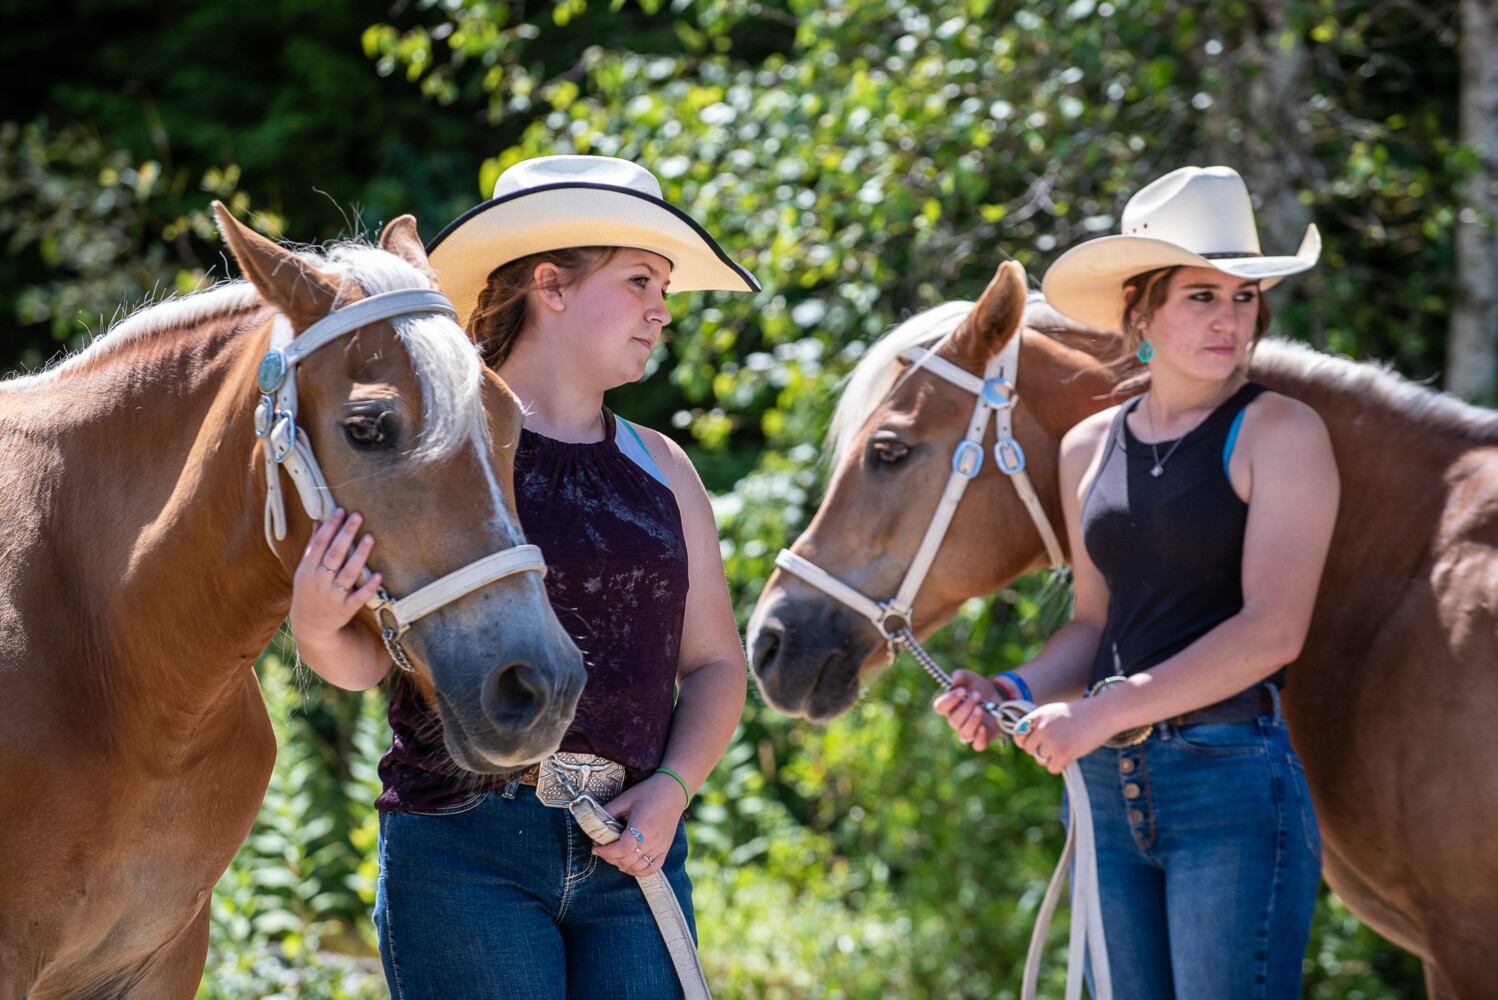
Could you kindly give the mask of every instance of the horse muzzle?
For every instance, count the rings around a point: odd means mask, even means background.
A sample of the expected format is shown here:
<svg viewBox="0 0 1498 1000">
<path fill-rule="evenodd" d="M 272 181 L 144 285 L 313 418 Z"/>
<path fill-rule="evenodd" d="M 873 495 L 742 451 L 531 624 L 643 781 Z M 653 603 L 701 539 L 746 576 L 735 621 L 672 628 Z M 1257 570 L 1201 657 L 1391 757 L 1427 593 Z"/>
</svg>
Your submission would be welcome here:
<svg viewBox="0 0 1498 1000">
<path fill-rule="evenodd" d="M 824 599 L 789 600 L 782 592 L 766 589 L 750 622 L 747 642 L 751 669 L 766 701 L 779 712 L 817 722 L 828 721 L 848 711 L 859 697 L 861 670 L 883 645 L 868 621 L 850 610 Z"/>
</svg>

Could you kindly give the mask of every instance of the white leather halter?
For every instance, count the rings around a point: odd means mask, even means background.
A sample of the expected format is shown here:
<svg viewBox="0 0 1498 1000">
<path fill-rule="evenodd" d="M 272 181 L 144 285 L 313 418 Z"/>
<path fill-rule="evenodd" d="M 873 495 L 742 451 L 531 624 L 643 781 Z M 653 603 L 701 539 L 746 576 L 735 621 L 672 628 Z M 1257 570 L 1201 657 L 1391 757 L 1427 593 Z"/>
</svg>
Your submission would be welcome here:
<svg viewBox="0 0 1498 1000">
<path fill-rule="evenodd" d="M 1000 352 L 988 360 L 982 379 L 920 346 L 902 351 L 901 358 L 972 392 L 977 398 L 965 437 L 954 449 L 948 482 L 919 547 L 895 596 L 884 602 L 877 601 L 788 549 L 777 554 L 776 565 L 866 616 L 890 642 L 895 639 L 902 626 L 913 625 L 913 603 L 943 541 L 960 500 L 969 482 L 979 474 L 985 457 L 984 441 L 991 417 L 995 424 L 994 456 L 997 466 L 1009 479 L 1024 504 L 1044 544 L 1052 566 L 1060 568 L 1065 562 L 1056 534 L 1025 471 L 1025 455 L 1012 434 L 1011 412 L 1018 399 L 1016 386 L 1021 331 L 1017 331 Z"/>
<path fill-rule="evenodd" d="M 273 321 L 270 346 L 259 365 L 257 381 L 261 396 L 255 412 L 255 435 L 263 444 L 267 484 L 264 524 L 266 539 L 273 552 L 286 534 L 286 516 L 279 469 L 287 471 L 309 517 L 324 521 L 337 506 L 306 436 L 296 423 L 296 367 L 307 356 L 341 336 L 369 324 L 398 316 L 439 312 L 456 318 L 456 311 L 447 297 L 435 289 L 408 289 L 373 295 L 331 312 L 297 335 L 286 316 L 278 314 Z M 435 581 L 404 598 L 395 600 L 383 588 L 367 603 L 380 623 L 382 636 L 396 666 L 407 672 L 415 671 L 400 641 L 414 622 L 433 611 L 493 581 L 527 570 L 545 574 L 545 564 L 538 547 L 526 544 L 495 552 Z"/>
</svg>

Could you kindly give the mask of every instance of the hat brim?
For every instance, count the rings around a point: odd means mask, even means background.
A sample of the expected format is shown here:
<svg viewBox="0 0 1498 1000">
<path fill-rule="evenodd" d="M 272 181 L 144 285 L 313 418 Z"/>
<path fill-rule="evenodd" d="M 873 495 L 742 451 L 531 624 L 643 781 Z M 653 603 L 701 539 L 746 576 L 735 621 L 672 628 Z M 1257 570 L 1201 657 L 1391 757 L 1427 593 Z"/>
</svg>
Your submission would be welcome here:
<svg viewBox="0 0 1498 1000">
<path fill-rule="evenodd" d="M 1047 302 L 1066 317 L 1103 329 L 1121 329 L 1124 307 L 1123 282 L 1141 273 L 1174 266 L 1208 267 L 1242 279 L 1259 281 L 1261 288 L 1268 288 L 1284 278 L 1311 269 L 1319 259 L 1322 244 L 1316 225 L 1309 226 L 1295 256 L 1207 257 L 1162 240 L 1146 237 L 1114 235 L 1091 240 L 1066 252 L 1048 269 L 1041 286 Z"/>
<path fill-rule="evenodd" d="M 725 290 L 758 292 L 760 286 L 748 271 L 733 261 L 700 225 L 673 205 L 643 193 L 609 185 L 571 182 L 526 189 L 482 203 L 447 226 L 426 247 L 440 286 L 456 306 L 464 328 L 494 268 L 534 253 L 581 246 L 633 247 L 658 254 L 672 262 L 671 291 Z"/>
</svg>

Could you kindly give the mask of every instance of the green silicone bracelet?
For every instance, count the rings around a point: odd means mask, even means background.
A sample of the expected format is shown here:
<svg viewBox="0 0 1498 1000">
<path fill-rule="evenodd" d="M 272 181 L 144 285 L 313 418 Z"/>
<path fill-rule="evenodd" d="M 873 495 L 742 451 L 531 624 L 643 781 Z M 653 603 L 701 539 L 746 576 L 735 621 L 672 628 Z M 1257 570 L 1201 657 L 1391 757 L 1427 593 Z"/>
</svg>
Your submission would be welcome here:
<svg viewBox="0 0 1498 1000">
<path fill-rule="evenodd" d="M 690 806 L 692 795 L 684 779 L 676 772 L 668 768 L 662 767 L 658 767 L 654 773 L 664 773 L 675 779 L 681 786 L 686 798 L 687 806 Z"/>
</svg>

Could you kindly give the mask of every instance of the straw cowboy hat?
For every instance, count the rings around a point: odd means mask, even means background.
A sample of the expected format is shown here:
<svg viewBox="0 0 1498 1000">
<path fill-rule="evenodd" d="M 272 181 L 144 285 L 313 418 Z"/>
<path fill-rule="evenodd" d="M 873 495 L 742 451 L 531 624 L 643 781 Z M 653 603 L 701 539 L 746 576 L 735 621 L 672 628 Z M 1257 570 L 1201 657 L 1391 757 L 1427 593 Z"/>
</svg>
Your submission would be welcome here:
<svg viewBox="0 0 1498 1000">
<path fill-rule="evenodd" d="M 714 290 L 759 291 L 757 280 L 728 256 L 696 221 L 664 200 L 658 178 L 642 167 L 626 159 L 588 155 L 553 155 L 522 161 L 505 170 L 496 181 L 493 197 L 461 216 L 433 239 L 426 249 L 441 286 L 459 311 L 459 322 L 465 326 L 493 269 L 533 253 L 582 246 L 617 246 L 648 250 L 670 260 L 672 291 Z"/>
<path fill-rule="evenodd" d="M 1295 256 L 1264 256 L 1261 251 L 1248 189 L 1238 173 L 1226 166 L 1179 168 L 1143 188 L 1127 201 L 1122 214 L 1122 235 L 1095 238 L 1066 252 L 1047 270 L 1041 290 L 1050 304 L 1065 315 L 1094 327 L 1118 329 L 1124 316 L 1123 282 L 1138 274 L 1170 266 L 1205 266 L 1244 279 L 1257 279 L 1265 289 L 1285 277 L 1311 269 L 1319 258 L 1321 243 L 1318 228 L 1310 224 Z"/>
</svg>

